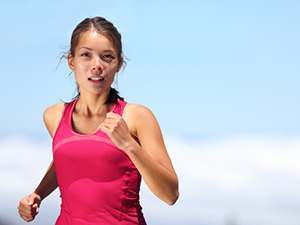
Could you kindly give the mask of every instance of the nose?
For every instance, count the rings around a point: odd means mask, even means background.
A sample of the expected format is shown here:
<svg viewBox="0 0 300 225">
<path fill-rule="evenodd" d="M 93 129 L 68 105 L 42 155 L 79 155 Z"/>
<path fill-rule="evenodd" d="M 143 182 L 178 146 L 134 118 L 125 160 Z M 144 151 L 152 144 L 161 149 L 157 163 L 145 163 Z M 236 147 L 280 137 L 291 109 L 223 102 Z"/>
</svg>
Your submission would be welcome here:
<svg viewBox="0 0 300 225">
<path fill-rule="evenodd" d="M 100 61 L 100 59 L 96 58 L 93 63 L 92 66 L 92 74 L 95 75 L 101 74 L 103 71 L 103 66 Z"/>
</svg>

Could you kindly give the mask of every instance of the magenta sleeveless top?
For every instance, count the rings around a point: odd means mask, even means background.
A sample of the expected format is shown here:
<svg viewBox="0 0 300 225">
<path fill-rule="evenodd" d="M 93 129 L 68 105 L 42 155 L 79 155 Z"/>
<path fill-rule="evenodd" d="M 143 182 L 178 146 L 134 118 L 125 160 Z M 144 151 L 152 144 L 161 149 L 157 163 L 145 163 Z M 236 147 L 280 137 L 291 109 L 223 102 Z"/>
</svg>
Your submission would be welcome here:
<svg viewBox="0 0 300 225">
<path fill-rule="evenodd" d="M 99 129 L 93 134 L 80 134 L 73 129 L 72 122 L 72 113 L 78 98 L 76 98 L 72 101 L 65 104 L 64 111 L 52 141 L 52 147 L 53 159 L 61 200 L 60 209 L 60 213 L 56 221 L 55 225 L 146 225 L 139 199 L 139 195 L 141 179 L 141 175 L 126 153 L 114 145 L 108 136 L 104 132 Z M 122 115 L 126 102 L 118 98 L 117 103 L 113 105 L 111 111 L 120 115 Z"/>
</svg>

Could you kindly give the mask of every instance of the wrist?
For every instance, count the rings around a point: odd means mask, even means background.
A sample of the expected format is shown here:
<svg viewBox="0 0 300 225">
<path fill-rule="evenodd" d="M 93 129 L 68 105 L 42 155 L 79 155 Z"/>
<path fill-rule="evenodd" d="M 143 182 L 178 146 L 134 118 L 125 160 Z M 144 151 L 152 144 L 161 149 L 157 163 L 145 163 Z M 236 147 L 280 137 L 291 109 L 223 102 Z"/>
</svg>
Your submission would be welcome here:
<svg viewBox="0 0 300 225">
<path fill-rule="evenodd" d="M 40 198 L 40 200 L 41 202 L 44 198 L 44 196 L 36 190 L 34 192 L 32 192 Z"/>
<path fill-rule="evenodd" d="M 140 150 L 141 148 L 139 144 L 132 138 L 131 141 L 126 144 L 123 150 L 128 154 L 131 154 L 136 152 Z"/>
</svg>

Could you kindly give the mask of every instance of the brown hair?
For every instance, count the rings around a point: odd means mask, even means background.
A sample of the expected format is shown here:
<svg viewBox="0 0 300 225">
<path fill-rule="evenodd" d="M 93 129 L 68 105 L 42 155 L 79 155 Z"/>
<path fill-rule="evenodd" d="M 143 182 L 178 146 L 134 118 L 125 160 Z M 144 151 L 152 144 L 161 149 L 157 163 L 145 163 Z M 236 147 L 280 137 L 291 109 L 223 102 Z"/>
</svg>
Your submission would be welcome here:
<svg viewBox="0 0 300 225">
<path fill-rule="evenodd" d="M 86 18 L 79 23 L 75 28 L 72 33 L 71 37 L 70 48 L 66 55 L 72 54 L 70 55 L 75 56 L 75 49 L 78 44 L 81 34 L 92 29 L 94 29 L 100 34 L 104 35 L 111 40 L 116 50 L 119 61 L 119 67 L 126 65 L 123 54 L 122 48 L 121 35 L 115 26 L 109 21 L 102 17 Z M 124 100 L 124 98 L 119 96 L 119 92 L 114 88 L 111 87 L 108 97 L 105 104 L 116 103 L 118 98 Z M 77 95 L 73 99 L 73 100 L 79 97 L 80 95 L 78 84 L 76 82 L 77 90 Z M 62 56 L 65 57 L 67 56 Z"/>
</svg>

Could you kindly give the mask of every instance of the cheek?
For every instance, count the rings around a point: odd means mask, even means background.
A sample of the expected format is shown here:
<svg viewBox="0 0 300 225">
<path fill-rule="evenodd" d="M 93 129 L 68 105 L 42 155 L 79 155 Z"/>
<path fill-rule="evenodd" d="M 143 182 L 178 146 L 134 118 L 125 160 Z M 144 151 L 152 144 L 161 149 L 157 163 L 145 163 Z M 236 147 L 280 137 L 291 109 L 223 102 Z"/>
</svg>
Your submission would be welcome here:
<svg viewBox="0 0 300 225">
<path fill-rule="evenodd" d="M 89 67 L 88 63 L 78 63 L 75 70 L 77 73 L 81 75 L 83 73 L 85 73 L 89 71 L 90 65 Z"/>
<path fill-rule="evenodd" d="M 118 64 L 116 63 L 113 64 L 108 67 L 110 68 L 108 68 L 111 73 L 116 73 L 118 70 Z"/>
<path fill-rule="evenodd" d="M 74 75 L 75 75 L 77 81 L 81 83 L 82 81 L 86 80 L 86 76 L 88 76 L 85 74 L 88 74 L 86 67 L 82 65 L 77 65 L 74 71 Z"/>
<path fill-rule="evenodd" d="M 89 68 L 91 63 L 89 62 L 82 61 L 78 62 L 77 66 L 79 70 L 83 70 Z"/>
<path fill-rule="evenodd" d="M 108 67 L 107 70 L 108 73 L 112 74 L 116 73 L 116 68 L 114 67 Z"/>
</svg>

